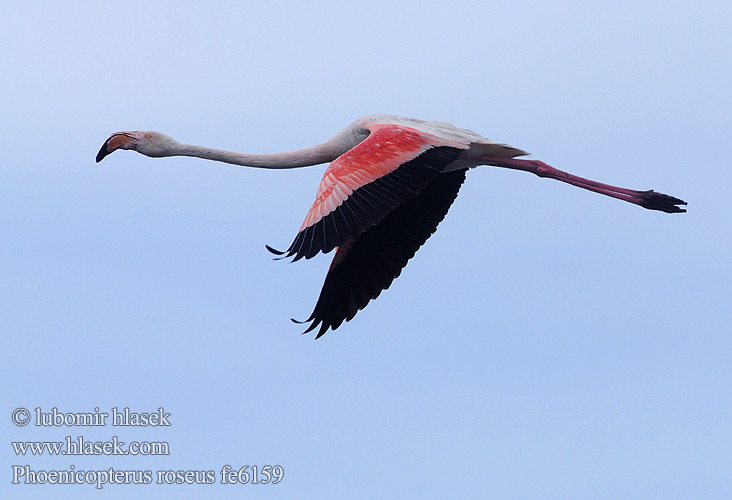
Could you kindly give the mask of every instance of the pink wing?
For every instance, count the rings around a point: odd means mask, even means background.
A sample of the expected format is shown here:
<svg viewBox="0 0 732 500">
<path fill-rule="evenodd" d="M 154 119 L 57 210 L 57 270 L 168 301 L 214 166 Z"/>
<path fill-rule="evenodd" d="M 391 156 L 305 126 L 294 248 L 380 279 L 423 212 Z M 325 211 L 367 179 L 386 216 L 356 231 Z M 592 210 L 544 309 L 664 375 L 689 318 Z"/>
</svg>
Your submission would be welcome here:
<svg viewBox="0 0 732 500">
<path fill-rule="evenodd" d="M 353 240 L 386 217 L 392 211 L 415 196 L 450 164 L 456 160 L 468 145 L 438 137 L 412 128 L 392 124 L 372 123 L 365 126 L 372 132 L 365 140 L 333 161 L 326 170 L 317 193 L 316 199 L 294 241 L 285 252 L 272 251 L 289 257 L 294 256 L 293 261 L 314 256 L 320 251 L 326 253 Z"/>
<path fill-rule="evenodd" d="M 305 333 L 312 331 L 320 326 L 316 338 L 320 337 L 330 328 L 334 330 L 340 326 L 344 320 L 349 321 L 373 299 L 377 298 L 382 290 L 387 289 L 416 252 L 435 231 L 438 224 L 442 221 L 454 200 L 465 178 L 466 169 L 462 169 L 438 175 L 413 198 L 398 207 L 378 224 L 343 246 L 339 246 L 327 275 L 315 308 L 306 322 L 312 322 Z"/>
</svg>

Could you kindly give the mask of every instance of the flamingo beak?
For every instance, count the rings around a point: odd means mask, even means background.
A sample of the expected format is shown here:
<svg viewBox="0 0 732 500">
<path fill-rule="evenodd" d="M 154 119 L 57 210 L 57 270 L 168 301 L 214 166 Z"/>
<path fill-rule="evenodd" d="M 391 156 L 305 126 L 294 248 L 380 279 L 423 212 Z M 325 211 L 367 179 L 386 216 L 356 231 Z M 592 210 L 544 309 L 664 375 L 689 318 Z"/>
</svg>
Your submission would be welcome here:
<svg viewBox="0 0 732 500">
<path fill-rule="evenodd" d="M 96 162 L 98 163 L 108 155 L 118 149 L 130 149 L 134 138 L 126 132 L 119 132 L 111 135 L 102 146 L 96 157 Z"/>
</svg>

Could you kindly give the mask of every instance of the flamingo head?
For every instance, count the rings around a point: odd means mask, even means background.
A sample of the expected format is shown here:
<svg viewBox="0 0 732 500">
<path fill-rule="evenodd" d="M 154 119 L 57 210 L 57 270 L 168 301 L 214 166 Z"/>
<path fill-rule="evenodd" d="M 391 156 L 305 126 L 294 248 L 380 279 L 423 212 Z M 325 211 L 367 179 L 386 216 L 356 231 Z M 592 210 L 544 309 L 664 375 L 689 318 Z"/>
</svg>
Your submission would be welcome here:
<svg viewBox="0 0 732 500">
<path fill-rule="evenodd" d="M 171 151 L 178 143 L 174 139 L 162 133 L 151 131 L 132 131 L 130 132 L 116 132 L 109 137 L 102 146 L 96 157 L 96 163 L 100 162 L 106 156 L 119 149 L 134 150 L 144 155 L 151 157 L 159 157 L 171 155 Z"/>
</svg>

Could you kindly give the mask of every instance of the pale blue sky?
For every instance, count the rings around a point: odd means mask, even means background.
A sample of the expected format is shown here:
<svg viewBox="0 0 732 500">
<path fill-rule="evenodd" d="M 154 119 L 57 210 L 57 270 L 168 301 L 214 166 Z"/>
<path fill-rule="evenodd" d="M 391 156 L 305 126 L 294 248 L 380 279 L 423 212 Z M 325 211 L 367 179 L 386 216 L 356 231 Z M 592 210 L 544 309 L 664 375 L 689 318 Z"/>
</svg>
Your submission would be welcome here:
<svg viewBox="0 0 732 500">
<path fill-rule="evenodd" d="M 353 4 L 345 2 L 132 2 L 3 3 L 0 143 L 5 154 L 0 176 L 0 326 L 2 333 L 2 498 L 272 498 L 719 499 L 732 497 L 732 343 L 730 339 L 732 259 L 729 144 L 732 137 L 732 14 L 727 2 L 391 2 Z M 313 200 L 324 167 L 265 172 L 185 158 L 153 159 L 122 151 L 95 165 L 93 156 L 110 133 L 119 130 L 159 130 L 185 142 L 256 153 L 290 150 L 321 142 L 363 114 L 387 113 L 447 121 L 528 151 L 564 171 L 629 188 L 658 190 L 688 200 L 688 214 L 667 216 L 531 175 L 486 167 L 471 172 L 448 217 L 390 288 L 351 322 L 315 342 L 288 318 L 306 318 L 316 301 L 331 255 L 292 264 L 274 261 L 263 245 L 288 246 Z M 108 485 L 42 486 L 10 485 L 13 464 L 44 470 L 218 470 L 225 466 L 280 464 L 286 473 L 280 485 L 208 486 Z M 17 407 L 79 412 L 127 407 L 142 412 L 162 407 L 172 414 L 170 429 L 14 427 L 9 415 Z M 16 457 L 9 442 L 58 440 L 81 435 L 90 440 L 168 441 L 172 453 L 166 457 Z"/>
</svg>

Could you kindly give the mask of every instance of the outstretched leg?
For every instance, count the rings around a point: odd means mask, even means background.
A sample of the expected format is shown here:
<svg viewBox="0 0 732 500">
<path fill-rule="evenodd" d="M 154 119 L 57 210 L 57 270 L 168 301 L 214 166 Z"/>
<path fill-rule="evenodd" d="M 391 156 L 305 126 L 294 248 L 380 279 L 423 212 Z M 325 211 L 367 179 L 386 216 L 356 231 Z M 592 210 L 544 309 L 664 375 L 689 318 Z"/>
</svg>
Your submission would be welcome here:
<svg viewBox="0 0 732 500">
<path fill-rule="evenodd" d="M 682 213 L 687 211 L 678 205 L 686 205 L 686 201 L 651 190 L 645 191 L 632 190 L 601 183 L 573 175 L 555 168 L 539 160 L 532 160 L 511 158 L 481 157 L 481 162 L 487 165 L 495 166 L 530 172 L 540 177 L 545 177 L 555 179 L 585 189 L 639 205 L 648 209 L 662 211 L 668 213 Z"/>
</svg>

